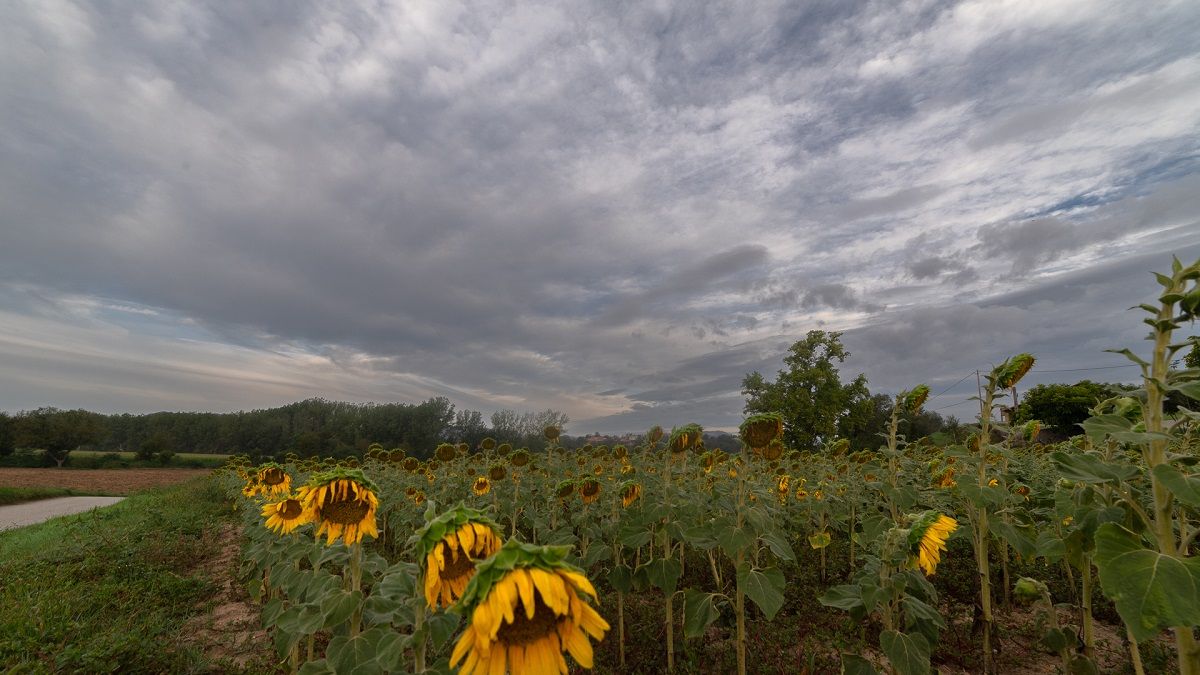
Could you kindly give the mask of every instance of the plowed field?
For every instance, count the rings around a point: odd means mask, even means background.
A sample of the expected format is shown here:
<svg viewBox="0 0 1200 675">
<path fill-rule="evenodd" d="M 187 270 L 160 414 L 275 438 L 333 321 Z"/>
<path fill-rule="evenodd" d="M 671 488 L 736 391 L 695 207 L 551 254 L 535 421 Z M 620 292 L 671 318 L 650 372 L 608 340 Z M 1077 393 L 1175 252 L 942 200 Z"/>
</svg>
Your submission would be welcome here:
<svg viewBox="0 0 1200 675">
<path fill-rule="evenodd" d="M 124 495 L 140 490 L 183 482 L 192 478 L 209 474 L 210 469 L 106 469 L 84 470 L 45 468 L 0 468 L 0 487 L 57 487 L 70 489 L 85 493 Z"/>
</svg>

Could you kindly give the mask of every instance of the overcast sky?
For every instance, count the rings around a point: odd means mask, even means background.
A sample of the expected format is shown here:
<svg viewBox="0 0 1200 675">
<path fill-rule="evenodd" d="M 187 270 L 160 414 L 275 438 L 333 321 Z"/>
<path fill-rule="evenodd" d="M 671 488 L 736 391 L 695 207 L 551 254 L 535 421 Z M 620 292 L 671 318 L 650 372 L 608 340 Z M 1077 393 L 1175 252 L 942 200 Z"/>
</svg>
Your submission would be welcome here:
<svg viewBox="0 0 1200 675">
<path fill-rule="evenodd" d="M 929 407 L 970 418 L 975 371 L 1026 349 L 1040 358 L 1027 382 L 1131 379 L 1137 372 L 1104 348 L 1142 347 L 1143 325 L 1128 307 L 1156 296 L 1152 272 L 1200 256 L 1200 6 L 1194 1 L 810 2 L 314 3 L 182 2 L 105 3 L 34 0 L 0 3 L 0 410 L 48 405 L 116 412 L 259 409 L 313 396 L 352 401 L 418 401 L 443 394 L 462 408 L 560 409 L 571 415 L 570 433 L 631 430 L 696 421 L 710 428 L 736 427 L 742 412 L 741 378 L 756 368 L 773 377 L 788 346 L 810 329 L 840 330 L 851 353 L 842 375 L 866 374 L 873 392 L 891 392 L 924 381 L 940 393 Z"/>
</svg>

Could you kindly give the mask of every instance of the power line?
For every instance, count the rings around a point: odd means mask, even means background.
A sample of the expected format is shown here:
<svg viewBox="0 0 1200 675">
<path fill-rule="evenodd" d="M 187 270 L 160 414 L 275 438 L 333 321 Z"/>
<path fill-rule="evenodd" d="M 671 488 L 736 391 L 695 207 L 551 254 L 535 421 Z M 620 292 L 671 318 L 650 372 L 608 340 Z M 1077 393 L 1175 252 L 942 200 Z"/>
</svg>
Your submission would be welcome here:
<svg viewBox="0 0 1200 675">
<path fill-rule="evenodd" d="M 938 393 L 933 395 L 930 399 L 931 400 L 935 399 L 945 393 L 952 389 L 972 375 L 975 372 L 969 372 L 959 380 L 945 389 Z"/>
<path fill-rule="evenodd" d="M 959 402 L 940 407 L 933 410 L 930 412 L 934 412 L 945 409 L 961 405 L 965 403 L 972 402 L 972 399 L 966 399 Z"/>
<path fill-rule="evenodd" d="M 1119 368 L 1136 367 L 1138 364 L 1132 364 L 1086 368 L 1056 369 L 1045 370 L 1047 369 L 1034 368 L 1033 371 L 1044 373 L 1071 372 L 1114 369 Z"/>
</svg>

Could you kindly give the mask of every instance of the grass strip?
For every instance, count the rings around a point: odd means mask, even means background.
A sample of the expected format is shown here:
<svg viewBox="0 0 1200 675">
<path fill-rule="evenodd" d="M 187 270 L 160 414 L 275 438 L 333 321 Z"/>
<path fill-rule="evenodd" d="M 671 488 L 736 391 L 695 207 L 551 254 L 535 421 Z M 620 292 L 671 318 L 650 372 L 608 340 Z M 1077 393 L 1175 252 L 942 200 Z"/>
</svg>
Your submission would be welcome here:
<svg viewBox="0 0 1200 675">
<path fill-rule="evenodd" d="M 57 497 L 81 495 L 77 491 L 64 488 L 42 487 L 0 487 L 0 506 L 15 504 Z"/>
<path fill-rule="evenodd" d="M 214 553 L 213 543 L 224 515 L 220 493 L 207 478 L 136 494 L 113 507 L 0 533 L 0 670 L 7 672 L 61 672 L 186 673 L 206 670 L 202 654 L 180 644 L 180 632 L 187 618 L 202 610 L 202 603 L 215 592 L 211 583 L 200 575 L 199 564 Z"/>
</svg>

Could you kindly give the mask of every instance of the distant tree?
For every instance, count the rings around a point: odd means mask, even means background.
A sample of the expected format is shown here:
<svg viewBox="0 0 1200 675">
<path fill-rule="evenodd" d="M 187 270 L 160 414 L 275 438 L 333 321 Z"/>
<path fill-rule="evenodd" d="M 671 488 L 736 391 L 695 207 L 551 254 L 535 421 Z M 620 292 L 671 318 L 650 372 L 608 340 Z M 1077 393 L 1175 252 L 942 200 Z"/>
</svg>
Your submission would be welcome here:
<svg viewBox="0 0 1200 675">
<path fill-rule="evenodd" d="M 848 384 L 841 383 L 837 367 L 850 355 L 840 341 L 841 332 L 808 331 L 806 338 L 793 344 L 784 360 L 786 368 L 779 371 L 775 381 L 766 380 L 758 371 L 749 374 L 743 379 L 742 392 L 747 400 L 744 410 L 747 414 L 770 412 L 780 413 L 784 419 L 784 442 L 798 450 L 816 450 L 826 441 L 846 431 L 861 433 L 861 429 L 847 429 L 848 425 L 858 427 L 868 422 L 874 409 L 864 375 L 860 374 Z"/>
<path fill-rule="evenodd" d="M 0 456 L 6 456 L 12 454 L 15 449 L 15 443 L 14 420 L 7 414 L 0 411 Z"/>
<path fill-rule="evenodd" d="M 1200 338 L 1192 338 L 1192 347 L 1184 359 L 1185 366 L 1189 369 L 1200 369 Z"/>
<path fill-rule="evenodd" d="M 136 453 L 136 457 L 141 460 L 148 461 L 161 457 L 165 454 L 168 459 L 174 454 L 172 441 L 170 436 L 163 432 L 157 432 L 141 443 Z"/>
<path fill-rule="evenodd" d="M 83 410 L 73 410 L 63 411 L 49 406 L 31 411 L 23 411 L 16 416 L 16 443 L 22 447 L 41 448 L 61 468 L 71 452 L 82 446 L 98 443 L 105 435 L 104 416 Z"/>
<path fill-rule="evenodd" d="M 1016 422 L 1021 423 L 1033 420 L 1038 420 L 1064 435 L 1071 436 L 1081 433 L 1079 424 L 1091 416 L 1091 410 L 1098 402 L 1116 395 L 1121 391 L 1117 386 L 1085 380 L 1074 384 L 1040 384 L 1033 387 L 1025 393 L 1017 409 Z"/>
</svg>

